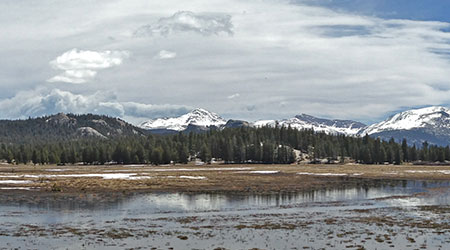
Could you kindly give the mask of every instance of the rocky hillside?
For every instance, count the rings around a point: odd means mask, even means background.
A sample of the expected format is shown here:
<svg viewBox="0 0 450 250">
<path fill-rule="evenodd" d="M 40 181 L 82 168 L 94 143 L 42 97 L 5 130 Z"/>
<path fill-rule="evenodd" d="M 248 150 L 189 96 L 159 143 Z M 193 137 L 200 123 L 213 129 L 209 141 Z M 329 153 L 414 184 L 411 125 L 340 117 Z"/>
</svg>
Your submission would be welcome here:
<svg viewBox="0 0 450 250">
<path fill-rule="evenodd" d="M 125 136 L 144 134 L 146 131 L 132 125 L 118 118 L 114 118 L 106 116 L 89 114 L 83 115 L 79 115 L 59 113 L 55 115 L 23 120 L 0 120 L 0 140 L 2 143 L 9 142 L 14 142 L 27 141 L 35 139 L 40 141 L 44 140 L 70 140 L 80 138 L 111 138 Z"/>
</svg>

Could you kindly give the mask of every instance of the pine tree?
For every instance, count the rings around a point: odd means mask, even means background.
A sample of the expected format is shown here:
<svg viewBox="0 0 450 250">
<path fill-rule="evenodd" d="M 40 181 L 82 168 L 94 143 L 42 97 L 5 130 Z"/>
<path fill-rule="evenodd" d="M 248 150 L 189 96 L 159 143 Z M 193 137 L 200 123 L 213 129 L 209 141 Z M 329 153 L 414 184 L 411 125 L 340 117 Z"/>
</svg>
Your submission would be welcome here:
<svg viewBox="0 0 450 250">
<path fill-rule="evenodd" d="M 211 150 L 210 149 L 206 144 L 207 143 L 204 143 L 201 149 L 200 154 L 200 158 L 203 162 L 210 163 L 211 163 L 212 158 L 211 154 Z"/>
<path fill-rule="evenodd" d="M 408 140 L 404 139 L 402 141 L 402 152 L 403 160 L 401 161 L 408 162 L 410 161 L 409 152 L 408 153 L 409 149 L 408 146 L 407 141 Z"/>
<path fill-rule="evenodd" d="M 396 165 L 400 165 L 402 162 L 401 150 L 397 147 L 395 147 L 394 152 L 395 152 L 395 156 L 393 157 L 395 157 L 394 161 Z"/>
</svg>

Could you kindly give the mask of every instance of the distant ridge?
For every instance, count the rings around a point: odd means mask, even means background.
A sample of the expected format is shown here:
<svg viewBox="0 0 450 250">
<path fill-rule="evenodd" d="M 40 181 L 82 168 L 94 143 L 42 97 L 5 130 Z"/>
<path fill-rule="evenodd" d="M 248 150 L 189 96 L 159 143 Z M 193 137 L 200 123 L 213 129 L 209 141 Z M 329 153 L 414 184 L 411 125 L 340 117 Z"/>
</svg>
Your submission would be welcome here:
<svg viewBox="0 0 450 250">
<path fill-rule="evenodd" d="M 163 118 L 152 120 L 142 123 L 139 127 L 155 133 L 161 133 L 185 131 L 206 131 L 210 128 L 216 128 L 220 129 L 228 127 L 255 126 L 255 127 L 270 126 L 289 126 L 296 129 L 312 129 L 317 132 L 323 132 L 329 134 L 340 134 L 348 136 L 363 136 L 366 134 L 386 140 L 393 138 L 398 142 L 405 138 L 410 145 L 415 144 L 420 147 L 425 140 L 431 144 L 443 146 L 450 145 L 450 109 L 440 106 L 433 106 L 419 109 L 413 109 L 398 113 L 383 121 L 368 126 L 358 121 L 349 120 L 329 119 L 319 118 L 306 114 L 301 114 L 289 119 L 277 120 L 261 120 L 253 123 L 245 121 L 231 120 L 227 121 L 216 114 L 202 109 L 196 109 L 182 116 L 173 118 Z"/>
<path fill-rule="evenodd" d="M 263 126 L 275 126 L 275 125 L 288 127 L 289 126 L 296 129 L 313 129 L 314 131 L 327 133 L 328 134 L 342 134 L 350 136 L 356 136 L 360 130 L 367 126 L 364 124 L 359 122 L 348 120 L 331 120 L 320 118 L 305 114 L 301 114 L 289 119 L 277 121 L 274 120 L 258 121 L 253 124 L 258 127 Z"/>
<path fill-rule="evenodd" d="M 241 120 L 226 120 L 217 114 L 200 108 L 195 109 L 188 113 L 178 117 L 166 118 L 161 118 L 144 122 L 137 127 L 120 119 L 102 115 L 85 114 L 81 115 L 59 113 L 54 115 L 24 120 L 0 120 L 0 142 L 19 141 L 25 141 L 31 138 L 39 138 L 43 140 L 59 139 L 68 140 L 80 138 L 87 138 L 107 139 L 121 136 L 144 135 L 149 133 L 160 134 L 166 134 L 182 132 L 190 132 L 199 133 L 215 129 L 236 128 L 243 127 L 282 126 L 297 129 L 311 129 L 317 132 L 360 137 L 367 134 L 373 137 L 389 140 L 393 138 L 398 142 L 405 138 L 410 145 L 414 144 L 419 147 L 426 141 L 430 144 L 441 146 L 450 145 L 450 109 L 442 106 L 433 106 L 417 109 L 413 109 L 398 113 L 383 121 L 367 126 L 360 122 L 349 120 L 328 119 L 320 118 L 305 114 L 298 115 L 292 118 L 280 120 L 261 120 L 253 123 Z"/>
</svg>

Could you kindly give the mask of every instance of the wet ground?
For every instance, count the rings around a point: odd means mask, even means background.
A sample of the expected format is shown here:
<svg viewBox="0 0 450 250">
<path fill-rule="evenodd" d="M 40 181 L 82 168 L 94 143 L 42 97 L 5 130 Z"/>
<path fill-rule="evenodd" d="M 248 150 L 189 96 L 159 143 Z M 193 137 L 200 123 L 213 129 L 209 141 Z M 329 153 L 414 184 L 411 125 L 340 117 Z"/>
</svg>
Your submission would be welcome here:
<svg viewBox="0 0 450 250">
<path fill-rule="evenodd" d="M 239 249 L 444 249 L 450 249 L 450 182 L 445 180 L 426 181 L 414 180 L 407 181 L 362 179 L 349 185 L 348 177 L 335 176 L 335 184 L 341 180 L 348 184 L 344 187 L 326 188 L 300 192 L 262 194 L 242 193 L 226 193 L 222 194 L 166 192 L 156 193 L 135 192 L 129 193 L 114 192 L 88 193 L 59 193 L 19 190 L 9 190 L 0 193 L 0 248 L 47 249 Z"/>
</svg>

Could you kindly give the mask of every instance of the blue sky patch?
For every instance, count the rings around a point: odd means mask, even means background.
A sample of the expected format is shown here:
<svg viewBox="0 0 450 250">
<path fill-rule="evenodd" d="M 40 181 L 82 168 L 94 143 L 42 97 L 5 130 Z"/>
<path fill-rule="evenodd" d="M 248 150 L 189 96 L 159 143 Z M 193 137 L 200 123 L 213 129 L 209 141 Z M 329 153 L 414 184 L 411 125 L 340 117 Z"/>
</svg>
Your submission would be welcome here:
<svg viewBox="0 0 450 250">
<path fill-rule="evenodd" d="M 450 22 L 450 1 L 446 0 L 296 0 L 295 2 L 312 4 L 331 8 L 336 10 L 337 9 L 353 12 L 365 15 L 371 15 L 383 18 L 387 18 L 419 20 L 430 21 L 432 20 L 437 21 Z"/>
</svg>

